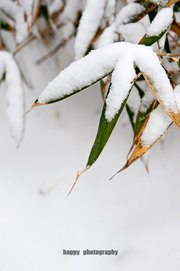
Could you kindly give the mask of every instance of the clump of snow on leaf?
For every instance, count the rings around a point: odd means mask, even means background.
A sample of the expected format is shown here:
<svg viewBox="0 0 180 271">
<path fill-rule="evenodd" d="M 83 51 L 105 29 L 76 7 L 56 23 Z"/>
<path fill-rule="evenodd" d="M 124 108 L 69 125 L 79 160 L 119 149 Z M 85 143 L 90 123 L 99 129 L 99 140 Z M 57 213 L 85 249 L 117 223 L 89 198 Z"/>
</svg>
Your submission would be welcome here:
<svg viewBox="0 0 180 271">
<path fill-rule="evenodd" d="M 171 24 L 173 20 L 173 12 L 172 8 L 165 8 L 161 10 L 160 10 L 149 27 L 147 31 L 147 35 L 150 36 L 158 36 L 163 32 L 168 29 L 168 28 Z"/>
<path fill-rule="evenodd" d="M 75 41 L 75 58 L 78 59 L 82 57 L 85 54 L 92 39 L 94 37 L 99 26 L 102 18 L 106 2 L 106 0 L 87 0 L 87 3 L 84 11 L 82 15 L 78 29 L 77 35 Z"/>
<path fill-rule="evenodd" d="M 114 22 L 108 27 L 107 27 L 99 38 L 98 47 L 101 47 L 109 44 L 114 42 L 114 41 L 118 40 L 118 33 L 122 34 L 122 38 L 123 37 L 125 41 L 131 42 L 132 41 L 132 37 L 131 37 L 133 30 L 128 27 L 132 21 L 136 19 L 139 15 L 143 13 L 145 10 L 144 6 L 141 5 L 137 3 L 130 3 L 130 4 L 122 8 L 117 15 Z M 138 39 L 140 39 L 145 32 L 144 28 L 142 31 L 143 25 L 137 24 L 133 27 L 136 27 L 135 35 L 133 35 L 133 42 L 135 43 L 139 41 Z M 138 36 L 137 31 L 137 29 L 139 34 Z M 131 34 L 128 33 L 132 32 L 131 33 Z"/>
<path fill-rule="evenodd" d="M 173 112 L 178 115 L 177 106 L 172 87 L 164 69 L 162 67 L 156 54 L 152 50 L 152 48 L 141 45 L 137 45 L 124 42 L 116 43 L 98 49 L 91 52 L 85 57 L 73 63 L 59 74 L 53 81 L 49 83 L 45 90 L 40 95 L 38 101 L 40 104 L 54 102 L 66 96 L 76 92 L 94 83 L 98 80 L 104 77 L 110 73 L 115 69 L 115 70 L 112 76 L 112 86 L 110 91 L 106 100 L 106 113 L 105 113 L 107 121 L 111 121 L 118 112 L 125 98 L 128 94 L 132 85 L 131 81 L 132 81 L 136 74 L 133 66 L 137 66 L 148 78 L 153 86 L 154 90 L 159 101 L 163 106 L 166 112 Z M 118 62 L 120 63 L 115 67 Z"/>
<path fill-rule="evenodd" d="M 104 77 L 108 74 L 112 72 L 116 64 L 121 53 L 125 51 L 130 44 L 125 43 L 115 43 L 92 51 L 86 56 L 70 64 L 67 68 L 60 72 L 58 76 L 52 81 L 48 85 L 42 92 L 39 97 L 38 100 L 39 103 L 47 103 L 57 99 L 62 98 L 66 95 L 73 93 L 76 91 L 86 87 L 91 84 Z"/>
<path fill-rule="evenodd" d="M 124 53 L 124 55 L 120 56 L 120 58 L 118 62 L 112 75 L 112 78 L 111 83 L 112 83 L 109 94 L 106 100 L 106 111 L 105 115 L 107 120 L 111 121 L 118 112 L 122 104 L 127 97 L 130 90 L 133 84 L 132 85 L 132 81 L 136 76 L 136 75 L 134 67 L 134 60 L 132 55 L 128 53 L 128 55 Z"/>
<path fill-rule="evenodd" d="M 178 114 L 176 103 L 172 87 L 168 78 L 167 77 L 165 72 L 161 65 L 157 56 L 152 50 L 153 49 L 142 45 L 132 45 L 128 48 L 126 56 L 127 57 L 132 54 L 135 65 L 148 77 L 156 91 L 157 95 L 159 99 L 163 104 L 166 110 L 170 112 L 175 112 L 173 113 Z M 112 93 L 111 90 L 106 101 L 107 105 L 106 114 L 107 121 L 111 121 L 118 112 L 123 101 L 123 100 L 116 101 L 115 98 L 117 94 L 114 93 L 115 89 L 114 88 Z M 121 92 L 121 84 L 115 90 Z M 128 80 L 128 71 L 127 74 L 124 80 Z M 127 95 L 129 91 L 128 87 L 125 91 Z M 123 69 L 118 73 L 123 72 Z"/>
<path fill-rule="evenodd" d="M 9 0 L 1 0 L 0 3 L 0 9 L 1 9 L 11 17 L 15 20 L 16 36 L 16 42 L 19 43 L 21 42 L 27 37 L 28 33 L 28 29 L 27 22 L 25 22 L 24 17 L 24 10 L 22 6 L 18 6 L 16 3 Z"/>
<path fill-rule="evenodd" d="M 154 110 L 151 114 L 148 122 L 144 130 L 141 138 L 141 142 L 143 147 L 148 147 L 152 145 L 155 141 L 165 133 L 172 121 L 167 115 L 164 111 L 160 105 L 159 105 L 157 109 Z"/>
<path fill-rule="evenodd" d="M 145 7 L 137 3 L 130 3 L 130 4 L 121 9 L 119 13 L 116 18 L 116 25 L 126 24 L 130 22 L 136 18 L 145 11 Z"/>
<path fill-rule="evenodd" d="M 145 128 L 141 137 L 141 142 L 143 146 L 144 147 L 148 147 L 152 145 L 157 140 L 166 132 L 168 128 L 172 123 L 172 121 L 166 113 L 165 115 L 165 113 L 161 106 L 159 105 L 151 114 L 148 122 Z M 175 97 L 179 111 L 180 109 L 180 85 L 177 85 L 174 90 Z"/>
</svg>

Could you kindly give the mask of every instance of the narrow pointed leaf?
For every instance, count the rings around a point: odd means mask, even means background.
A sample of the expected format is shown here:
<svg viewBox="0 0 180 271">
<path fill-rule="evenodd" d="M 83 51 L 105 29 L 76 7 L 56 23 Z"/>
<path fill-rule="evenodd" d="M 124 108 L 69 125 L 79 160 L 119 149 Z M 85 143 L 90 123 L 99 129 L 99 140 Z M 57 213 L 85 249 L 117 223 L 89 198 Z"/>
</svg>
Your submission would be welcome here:
<svg viewBox="0 0 180 271">
<path fill-rule="evenodd" d="M 173 122 L 171 120 L 165 113 L 161 107 L 160 104 L 151 114 L 149 119 L 145 127 L 141 136 L 138 141 L 136 146 L 133 152 L 130 156 L 123 168 L 116 173 L 118 173 L 127 168 L 138 159 L 144 155 L 151 147 L 155 145 L 155 144 L 166 132 Z"/>
<path fill-rule="evenodd" d="M 94 143 L 89 156 L 88 161 L 86 166 L 92 166 L 92 165 L 98 158 L 105 146 L 113 130 L 122 111 L 127 101 L 129 95 L 129 93 L 127 97 L 124 101 L 118 113 L 110 122 L 107 121 L 105 116 L 106 106 L 106 101 L 104 104 L 101 116 L 97 133 Z"/>
<path fill-rule="evenodd" d="M 167 31 L 171 25 L 173 21 L 173 12 L 171 8 L 168 8 L 160 10 L 152 22 L 147 31 L 147 32 L 140 41 L 139 44 L 143 44 L 147 46 L 151 46 L 154 43 L 161 39 L 161 38 Z M 162 18 L 166 17 L 166 19 L 165 23 L 161 24 L 159 23 L 164 19 Z"/>
<path fill-rule="evenodd" d="M 55 79 L 51 81 L 48 85 L 41 93 L 39 98 L 34 102 L 40 104 L 47 104 L 57 102 L 66 98 L 94 84 L 101 79 L 105 77 L 113 71 L 117 63 L 119 58 L 123 53 L 126 50 L 130 49 L 135 46 L 125 42 L 120 42 L 122 43 L 117 43 L 111 44 L 102 48 L 100 48 L 91 52 L 86 56 L 74 62 L 62 71 L 59 74 Z"/>
<path fill-rule="evenodd" d="M 143 44 L 147 46 L 150 46 L 156 42 L 161 39 L 161 37 L 165 34 L 167 30 L 166 30 L 162 32 L 157 36 L 148 36 L 145 34 L 141 40 L 140 39 L 139 44 Z"/>
<path fill-rule="evenodd" d="M 139 139 L 136 147 L 132 154 L 125 165 L 122 169 L 122 170 L 127 168 L 128 167 L 134 162 L 148 151 L 153 146 L 154 146 L 157 141 L 166 133 L 168 129 L 173 123 L 170 118 L 166 115 L 161 106 L 159 105 L 155 110 L 151 112 L 150 117 Z M 174 90 L 175 97 L 177 102 L 178 109 L 180 109 L 180 86 L 178 85 L 177 85 Z"/>
<path fill-rule="evenodd" d="M 158 96 L 157 91 L 156 91 L 148 77 L 144 74 L 143 74 L 145 79 L 153 93 L 158 101 L 161 105 L 164 110 L 165 110 L 168 115 L 179 128 L 180 128 L 180 114 L 178 108 L 177 109 L 177 111 L 175 112 L 169 110 L 165 107 L 164 103 L 160 97 Z M 177 107 L 177 103 L 176 106 Z"/>
</svg>

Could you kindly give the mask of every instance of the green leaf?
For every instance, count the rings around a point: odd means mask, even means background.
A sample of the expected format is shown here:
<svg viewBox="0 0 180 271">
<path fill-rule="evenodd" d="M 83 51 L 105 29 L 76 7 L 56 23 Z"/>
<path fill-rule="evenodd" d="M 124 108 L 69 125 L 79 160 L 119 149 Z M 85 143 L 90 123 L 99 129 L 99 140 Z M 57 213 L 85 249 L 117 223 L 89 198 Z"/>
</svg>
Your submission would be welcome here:
<svg viewBox="0 0 180 271">
<path fill-rule="evenodd" d="M 140 40 L 139 44 L 143 44 L 147 46 L 151 46 L 152 44 L 156 42 L 160 39 L 161 39 L 162 36 L 166 33 L 167 29 L 166 29 L 157 36 L 149 36 L 145 34 L 141 40 Z"/>
<path fill-rule="evenodd" d="M 145 94 L 141 87 L 135 82 L 134 84 L 136 88 L 138 91 L 140 98 L 144 98 L 143 97 Z M 143 78 L 144 80 L 144 77 Z"/>
<path fill-rule="evenodd" d="M 129 119 L 133 129 L 134 131 L 134 126 L 135 124 L 133 120 L 134 120 L 134 116 L 135 114 L 132 110 L 130 106 L 127 104 L 126 105 L 126 110 L 129 117 Z"/>
<path fill-rule="evenodd" d="M 152 110 L 152 108 L 153 110 L 155 99 L 150 105 L 145 112 L 143 112 L 139 111 L 137 115 L 136 121 L 134 125 L 134 137 L 138 134 L 143 125 L 149 116 L 149 115 Z"/>
<path fill-rule="evenodd" d="M 126 103 L 128 99 L 130 92 L 132 88 L 131 88 L 128 94 L 128 95 L 121 106 L 121 107 L 116 115 L 113 119 L 112 121 L 108 122 L 105 117 L 106 103 L 106 101 L 104 104 L 101 116 L 97 133 L 93 146 L 90 153 L 86 167 L 89 167 L 93 165 L 93 164 L 98 158 L 105 146 L 115 126 L 120 115 L 123 110 Z"/>
</svg>

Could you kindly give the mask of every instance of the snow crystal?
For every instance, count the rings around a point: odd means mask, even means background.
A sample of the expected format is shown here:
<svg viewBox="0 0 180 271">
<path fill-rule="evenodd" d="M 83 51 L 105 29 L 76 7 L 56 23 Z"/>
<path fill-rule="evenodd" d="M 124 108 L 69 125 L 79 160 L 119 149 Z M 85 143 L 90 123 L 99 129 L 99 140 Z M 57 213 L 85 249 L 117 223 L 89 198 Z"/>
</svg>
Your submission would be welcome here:
<svg viewBox="0 0 180 271">
<path fill-rule="evenodd" d="M 102 18 L 105 6 L 106 0 L 87 0 L 87 3 L 84 11 L 82 15 L 75 40 L 75 58 L 78 59 L 82 57 L 86 52 L 91 41 L 96 33 L 97 30 L 100 24 L 100 22 Z"/>
<path fill-rule="evenodd" d="M 173 12 L 172 8 L 165 8 L 161 10 L 160 10 L 154 19 L 147 31 L 147 35 L 150 36 L 156 36 L 160 35 L 163 31 L 167 30 L 168 28 L 171 24 L 173 20 Z"/>
</svg>

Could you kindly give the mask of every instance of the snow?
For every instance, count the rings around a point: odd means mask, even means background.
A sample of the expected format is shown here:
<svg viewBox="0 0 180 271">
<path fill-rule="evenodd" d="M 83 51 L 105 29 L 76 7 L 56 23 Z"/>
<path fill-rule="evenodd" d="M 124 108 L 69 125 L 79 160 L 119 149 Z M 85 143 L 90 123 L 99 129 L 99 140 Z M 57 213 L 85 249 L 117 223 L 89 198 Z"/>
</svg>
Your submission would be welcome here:
<svg viewBox="0 0 180 271">
<path fill-rule="evenodd" d="M 156 54 L 152 50 L 152 48 L 141 45 L 137 45 L 124 42 L 111 44 L 93 51 L 83 58 L 77 61 L 73 62 L 70 66 L 65 69 L 52 81 L 48 85 L 39 96 L 38 101 L 41 104 L 47 103 L 62 98 L 66 95 L 72 94 L 76 91 L 86 87 L 92 84 L 101 78 L 113 71 L 118 61 L 121 68 L 118 72 L 114 71 L 116 75 L 115 77 L 118 82 L 117 86 L 112 86 L 112 87 L 106 101 L 107 105 L 106 110 L 106 120 L 111 121 L 118 112 L 120 107 L 128 93 L 131 86 L 132 76 L 136 74 L 132 69 L 132 62 L 148 77 L 154 88 L 160 101 L 162 102 L 164 107 L 167 112 L 173 112 L 178 115 L 177 107 L 172 87 L 164 69 L 162 67 Z M 118 80 L 118 74 L 121 79 L 121 73 L 123 73 L 123 79 Z M 124 69 L 121 61 L 122 57 L 124 61 Z M 127 57 L 127 63 L 125 62 Z M 130 69 L 130 74 L 128 70 L 128 69 Z M 113 77 L 114 79 L 114 72 Z"/>
<path fill-rule="evenodd" d="M 75 59 L 78 59 L 82 57 L 86 52 L 91 42 L 97 31 L 101 21 L 103 14 L 106 2 L 106 0 L 87 0 L 87 3 L 82 15 L 75 40 Z"/>
<path fill-rule="evenodd" d="M 166 132 L 169 126 L 172 122 L 172 121 L 167 115 L 160 105 L 159 105 L 157 109 L 154 110 L 151 114 L 148 122 L 145 128 L 141 137 L 141 142 L 143 147 L 148 147 L 150 146 L 160 137 Z"/>
<path fill-rule="evenodd" d="M 23 8 L 20 8 L 19 6 L 16 18 L 16 42 L 19 43 L 21 42 L 27 37 L 28 33 L 28 27 L 27 22 L 24 21 L 24 12 Z"/>
<path fill-rule="evenodd" d="M 163 8 L 165 9 L 160 10 L 152 22 L 150 26 L 147 31 L 147 35 L 150 36 L 158 36 L 163 32 L 167 30 L 173 21 L 173 12 L 172 8 Z"/>
<path fill-rule="evenodd" d="M 103 28 L 108 26 L 108 25 L 112 24 L 112 23 L 114 20 L 114 18 L 116 10 L 116 0 L 108 0 L 110 1 L 106 1 L 106 2 L 103 18 L 101 23 L 101 27 Z"/>
<path fill-rule="evenodd" d="M 15 3 L 10 0 L 1 0 L 0 3 L 0 9 L 1 9 L 6 12 L 6 13 L 10 15 L 10 17 L 15 18 L 16 14 L 17 14 L 18 8 L 16 4 L 17 3 Z"/>
<path fill-rule="evenodd" d="M 16 23 L 15 27 L 16 29 L 16 42 L 19 43 L 23 41 L 27 36 L 28 32 L 27 26 L 27 22 L 24 21 L 24 11 L 23 7 L 19 6 L 17 6 L 17 4 L 9 0 L 1 0 L 0 3 L 0 8 L 3 10 L 13 18 L 15 19 Z"/>
<path fill-rule="evenodd" d="M 112 25 L 106 28 L 103 32 L 98 41 L 98 45 L 97 47 L 99 48 L 107 45 L 112 43 L 118 39 L 118 35 L 119 34 L 115 33 L 115 26 L 113 23 Z"/>
<path fill-rule="evenodd" d="M 149 147 L 150 146 L 161 136 L 166 132 L 169 126 L 172 122 L 172 121 L 165 113 L 161 106 L 160 105 L 151 113 L 150 117 L 141 137 L 141 141 L 143 146 L 145 147 Z M 177 85 L 174 90 L 175 98 L 177 102 L 178 109 L 180 110 L 180 85 Z"/>
<path fill-rule="evenodd" d="M 21 83 L 21 78 L 17 65 L 14 60 L 11 54 L 7 52 L 3 51 L 0 51 L 1 68 L 1 72 L 3 68 L 6 73 L 5 80 L 6 88 L 7 110 L 9 117 L 10 127 L 11 133 L 15 140 L 16 140 L 17 144 L 19 144 L 22 138 L 24 123 L 24 104 L 23 89 Z"/>
<path fill-rule="evenodd" d="M 144 26 L 141 22 L 139 22 L 135 23 L 123 24 L 119 26 L 118 31 L 120 35 L 121 40 L 132 43 L 138 44 L 138 43 L 144 35 L 146 32 L 146 30 Z"/>
<path fill-rule="evenodd" d="M 131 45 L 132 47 L 127 49 L 127 58 L 131 53 L 132 49 L 134 63 L 138 66 L 141 71 L 149 78 L 153 86 L 157 93 L 157 95 L 167 111 L 178 113 L 175 99 L 172 87 L 168 78 L 167 77 L 165 72 L 161 65 L 157 56 L 153 53 L 151 48 L 140 45 Z M 110 92 L 107 99 L 106 117 L 108 121 L 111 121 L 118 112 L 123 100 L 121 100 L 118 102 L 112 97 L 116 97 L 118 95 Z M 123 81 L 129 80 L 128 75 L 128 71 L 124 77 Z M 126 94 L 129 92 L 129 89 L 124 90 Z M 115 90 L 118 92 L 122 90 Z M 121 71 L 123 73 L 123 67 Z M 120 89 L 120 84 L 118 88 Z M 157 76 L 158 73 L 158 78 Z"/>
<path fill-rule="evenodd" d="M 170 0 L 152 0 L 150 1 L 156 4 L 161 6 L 165 6 L 168 2 Z"/>
<path fill-rule="evenodd" d="M 63 1 L 61 0 L 54 0 L 48 7 L 49 14 L 51 15 L 56 12 L 60 11 L 63 6 Z"/>
<path fill-rule="evenodd" d="M 1 166 L 0 179 L 0 269 L 4 271 L 60 271 L 70 271 L 74 270 L 85 271 L 130 271 L 134 270 L 143 271 L 167 271 L 180 269 L 180 205 L 179 158 L 180 138 L 175 126 L 168 131 L 163 150 L 158 143 L 153 149 L 150 164 L 151 182 L 139 160 L 132 167 L 118 175 L 114 182 L 110 183 L 106 180 L 123 164 L 132 139 L 131 126 L 122 127 L 121 119 L 114 131 L 102 155 L 91 170 L 82 175 L 69 198 L 65 199 L 75 177 L 77 170 L 84 166 L 95 136 L 102 106 L 102 101 L 99 89 L 99 83 L 88 91 L 79 93 L 64 101 L 50 106 L 37 108 L 27 115 L 26 133 L 20 149 L 16 149 L 7 131 L 7 125 L 3 109 L 4 103 L 2 90 L 0 94 L 1 149 L 0 162 Z M 50 59 L 40 67 L 34 64 L 41 51 L 45 50 L 43 46 L 35 41 L 17 55 L 24 60 L 35 89 L 31 90 L 26 89 L 27 109 L 38 93 L 60 70 L 53 70 L 54 62 Z M 119 253 L 117 257 L 92 256 L 66 257 L 62 255 L 62 248 L 81 249 L 118 249 Z M 60 54 L 61 69 L 69 63 L 65 55 L 71 55 L 73 50 L 71 42 Z"/>
<path fill-rule="evenodd" d="M 36 2 L 38 1 L 30 0 L 21 0 L 19 1 L 20 5 L 21 7 L 22 5 L 24 13 L 27 15 L 27 19 L 28 25 L 31 25 L 32 23 L 33 7 L 34 4 L 35 6 L 35 2 Z"/>
<path fill-rule="evenodd" d="M 145 113 L 152 104 L 155 99 L 155 98 L 151 91 L 149 87 L 146 89 L 145 95 L 143 96 L 140 108 L 140 112 Z"/>
<path fill-rule="evenodd" d="M 145 7 L 137 3 L 130 3 L 130 4 L 122 8 L 117 16 L 115 21 L 116 25 L 126 24 L 128 23 L 139 15 L 145 11 Z"/>
<path fill-rule="evenodd" d="M 141 99 L 137 90 L 135 87 L 133 87 L 131 93 L 131 94 L 128 99 L 127 103 L 133 113 L 134 113 L 133 117 L 133 121 L 135 124 L 137 113 L 138 113 L 141 102 Z"/>
<path fill-rule="evenodd" d="M 134 61 L 133 57 L 129 52 L 128 55 L 124 53 L 120 58 L 115 67 L 114 71 L 112 75 L 111 86 L 110 91 L 106 100 L 106 111 L 105 116 L 108 121 L 111 121 L 118 112 L 122 104 L 127 97 L 130 90 L 133 84 L 132 85 L 132 81 L 136 76 L 136 74 L 134 68 Z"/>
<path fill-rule="evenodd" d="M 61 72 L 59 74 L 54 80 L 49 83 L 47 87 L 43 90 L 38 99 L 38 102 L 43 104 L 59 98 L 62 98 L 64 95 L 73 93 L 73 92 L 91 84 L 96 81 L 105 76 L 113 70 L 121 53 L 127 48 L 127 43 L 114 43 L 116 44 L 109 45 L 90 52 L 88 55 L 74 62 Z"/>
</svg>

